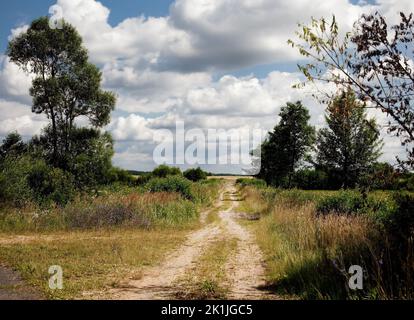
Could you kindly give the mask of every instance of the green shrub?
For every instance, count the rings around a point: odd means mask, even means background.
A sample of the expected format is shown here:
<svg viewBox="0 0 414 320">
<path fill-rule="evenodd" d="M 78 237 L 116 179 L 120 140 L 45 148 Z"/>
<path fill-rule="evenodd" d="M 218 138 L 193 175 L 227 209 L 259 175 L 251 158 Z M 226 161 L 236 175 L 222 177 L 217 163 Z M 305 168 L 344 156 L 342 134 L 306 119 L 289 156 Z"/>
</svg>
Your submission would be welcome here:
<svg viewBox="0 0 414 320">
<path fill-rule="evenodd" d="M 392 198 L 395 203 L 395 209 L 384 219 L 383 224 L 386 228 L 391 236 L 398 238 L 401 242 L 406 243 L 410 238 L 414 236 L 414 194 L 409 192 L 398 192 L 394 193 Z"/>
<path fill-rule="evenodd" d="M 6 157 L 2 165 L 2 197 L 5 202 L 9 202 L 15 206 L 20 207 L 24 206 L 32 200 L 32 191 L 27 182 L 27 177 L 34 164 L 37 161 L 29 156 L 21 156 L 17 157 Z"/>
<path fill-rule="evenodd" d="M 4 202 L 6 197 L 5 193 L 6 181 L 6 180 L 3 174 L 0 171 L 0 201 Z"/>
<path fill-rule="evenodd" d="M 414 174 L 411 174 L 407 179 L 406 185 L 406 189 L 413 192 L 414 190 Z"/>
<path fill-rule="evenodd" d="M 53 203 L 64 205 L 73 199 L 75 195 L 75 191 L 73 177 L 68 173 L 60 169 L 51 167 L 46 164 L 44 160 L 37 159 L 27 155 L 18 157 L 6 158 L 2 166 L 2 172 L 0 180 L 1 189 L 0 196 L 4 202 L 8 202 L 18 207 L 22 207 L 27 205 L 33 201 L 39 204 L 45 205 Z"/>
<path fill-rule="evenodd" d="M 138 186 L 142 186 L 149 182 L 153 177 L 151 173 L 146 173 L 144 174 L 140 174 L 142 175 L 138 176 L 135 182 L 136 185 Z"/>
<path fill-rule="evenodd" d="M 329 184 L 328 177 L 327 173 L 320 170 L 308 169 L 304 169 L 296 172 L 293 177 L 293 184 L 296 188 L 300 189 L 309 190 L 322 190 L 329 189 Z"/>
<path fill-rule="evenodd" d="M 272 189 L 277 191 L 276 196 L 277 199 L 282 201 L 292 206 L 301 206 L 306 205 L 312 202 L 317 202 L 321 199 L 327 198 L 327 191 L 307 191 L 296 189 L 289 189 L 291 190 L 282 189 L 276 190 L 278 189 L 269 188 L 269 192 L 272 193 Z"/>
<path fill-rule="evenodd" d="M 196 182 L 203 180 L 205 180 L 207 177 L 207 173 L 202 170 L 202 169 L 198 167 L 199 168 L 193 169 L 189 169 L 187 170 L 183 173 L 184 177 L 191 181 Z"/>
<path fill-rule="evenodd" d="M 366 200 L 359 193 L 352 191 L 340 191 L 334 195 L 326 197 L 321 199 L 317 204 L 316 210 L 318 214 L 327 214 L 331 213 L 342 214 L 355 214 L 359 212 L 366 207 Z"/>
<path fill-rule="evenodd" d="M 150 192 L 175 192 L 181 194 L 185 199 L 193 200 L 194 196 L 191 189 L 191 181 L 183 177 L 179 176 L 168 176 L 165 178 L 154 178 L 148 181 L 145 186 L 145 189 Z"/>
<path fill-rule="evenodd" d="M 32 191 L 33 199 L 40 204 L 49 204 L 53 202 L 59 205 L 65 205 L 74 198 L 75 194 L 74 184 L 72 175 L 69 173 L 57 168 L 51 168 L 42 161 L 37 161 L 30 170 L 27 177 L 27 182 Z"/>
<path fill-rule="evenodd" d="M 240 178 L 236 180 L 236 183 L 243 187 L 249 186 L 258 187 L 266 187 L 267 185 L 265 181 L 261 179 L 257 179 L 253 178 L 254 179 L 244 178 Z"/>
<path fill-rule="evenodd" d="M 120 169 L 122 168 L 113 167 L 109 170 L 108 175 L 108 183 L 115 183 L 117 182 L 129 185 L 131 185 L 136 182 L 136 179 L 126 170 Z"/>
<path fill-rule="evenodd" d="M 155 177 L 161 178 L 165 178 L 168 176 L 180 175 L 182 174 L 179 168 L 166 166 L 167 165 L 160 165 L 160 166 L 153 170 L 152 172 L 152 176 Z"/>
<path fill-rule="evenodd" d="M 356 214 L 364 214 L 369 216 L 379 224 L 384 225 L 389 218 L 389 216 L 394 214 L 397 209 L 395 202 L 392 198 L 383 194 L 375 193 L 366 194 L 355 191 L 346 191 L 342 190 L 332 194 L 316 199 L 316 213 L 324 215 L 332 213 L 337 214 L 351 215 Z"/>
</svg>

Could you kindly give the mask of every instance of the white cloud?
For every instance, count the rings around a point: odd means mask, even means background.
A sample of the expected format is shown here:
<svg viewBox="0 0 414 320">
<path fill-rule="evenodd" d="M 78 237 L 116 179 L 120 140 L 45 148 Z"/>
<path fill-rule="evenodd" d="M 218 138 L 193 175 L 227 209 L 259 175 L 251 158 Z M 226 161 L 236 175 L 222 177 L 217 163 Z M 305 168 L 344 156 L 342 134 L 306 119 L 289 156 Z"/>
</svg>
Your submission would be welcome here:
<svg viewBox="0 0 414 320">
<path fill-rule="evenodd" d="M 4 56 L 0 56 L 0 98 L 5 99 L 17 101 L 22 103 L 31 104 L 31 98 L 29 94 L 29 89 L 31 86 L 32 77 L 23 71 L 15 64 L 10 62 L 9 58 Z"/>
<path fill-rule="evenodd" d="M 26 137 L 29 137 L 40 133 L 41 130 L 47 123 L 46 117 L 42 115 L 35 115 L 31 113 L 31 107 L 14 101 L 7 101 L 0 98 L 0 136 L 6 136 L 9 132 L 17 130 L 20 134 Z"/>
<path fill-rule="evenodd" d="M 137 141 L 141 140 L 146 141 L 152 140 L 153 132 L 148 126 L 150 121 L 138 115 L 132 114 L 127 117 L 118 117 L 114 119 L 108 127 L 111 132 L 116 140 L 133 140 Z"/>
<path fill-rule="evenodd" d="M 28 25 L 22 25 L 20 26 L 15 28 L 11 30 L 11 34 L 9 35 L 8 40 L 10 41 L 21 34 L 22 33 L 26 32 L 29 27 Z"/>
<path fill-rule="evenodd" d="M 269 130 L 275 125 L 280 107 L 289 101 L 303 100 L 304 104 L 309 107 L 313 125 L 321 126 L 324 122 L 323 113 L 324 107 L 315 102 L 308 91 L 292 89 L 291 85 L 299 81 L 299 74 L 274 71 L 260 79 L 256 76 L 238 77 L 227 75 L 228 71 L 270 63 L 281 64 L 299 59 L 298 53 L 287 45 L 287 39 L 292 38 L 299 22 L 308 22 L 311 17 L 328 17 L 335 14 L 341 26 L 349 29 L 361 13 L 378 9 L 395 20 L 397 10 L 413 11 L 414 3 L 409 0 L 378 0 L 376 5 L 355 5 L 345 0 L 297 0 L 176 0 L 167 16 L 158 18 L 139 16 L 131 16 L 115 26 L 111 26 L 108 21 L 110 10 L 96 0 L 58 0 L 57 4 L 62 7 L 64 18 L 76 27 L 83 38 L 92 62 L 98 64 L 103 73 L 103 84 L 105 88 L 116 92 L 118 96 L 117 110 L 108 128 L 118 142 L 115 162 L 130 168 L 139 168 L 141 159 L 146 167 L 151 162 L 143 156 L 151 153 L 153 132 L 157 129 L 174 128 L 176 119 L 184 120 L 187 127 L 235 129 L 247 125 Z M 28 91 L 31 79 L 5 58 L 0 56 L 0 135 L 9 129 L 17 129 L 29 135 L 39 130 L 45 119 L 32 114 L 29 106 L 31 101 Z M 385 148 L 386 157 L 390 158 L 401 149 L 395 139 L 387 141 Z M 27 26 L 21 26 L 11 31 L 11 38 L 26 30 Z M 225 75 L 215 80 L 216 73 Z"/>
</svg>

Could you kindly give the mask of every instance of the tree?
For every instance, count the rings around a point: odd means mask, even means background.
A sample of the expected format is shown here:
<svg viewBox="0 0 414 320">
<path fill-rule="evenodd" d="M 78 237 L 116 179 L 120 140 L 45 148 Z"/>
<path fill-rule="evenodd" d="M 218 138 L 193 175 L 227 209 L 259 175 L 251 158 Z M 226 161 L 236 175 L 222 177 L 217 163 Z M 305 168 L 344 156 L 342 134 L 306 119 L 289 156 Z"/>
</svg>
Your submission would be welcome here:
<svg viewBox="0 0 414 320">
<path fill-rule="evenodd" d="M 114 108 L 116 99 L 113 93 L 100 90 L 101 73 L 97 67 L 89 63 L 87 51 L 82 45 L 82 40 L 75 28 L 64 21 L 61 29 L 50 29 L 48 17 L 42 17 L 32 22 L 28 30 L 10 41 L 7 53 L 11 61 L 15 63 L 27 72 L 31 72 L 35 75 L 30 92 L 33 99 L 32 111 L 38 114 L 42 113 L 47 115 L 51 122 L 50 130 L 51 140 L 51 161 L 54 166 L 65 167 L 67 154 L 71 152 L 71 135 L 76 123 L 76 119 L 80 117 L 86 117 L 92 126 L 99 128 L 109 123 L 111 112 Z"/>
<path fill-rule="evenodd" d="M 380 155 L 382 144 L 377 126 L 374 119 L 367 120 L 365 111 L 362 103 L 357 100 L 355 95 L 351 89 L 340 93 L 329 105 L 327 109 L 326 121 L 329 128 L 324 128 L 319 131 L 317 141 L 317 162 L 318 166 L 324 169 L 331 177 L 334 176 L 341 186 L 347 188 L 355 186 L 359 178 L 368 171 L 372 164 L 377 160 Z"/>
<path fill-rule="evenodd" d="M 203 180 L 205 180 L 207 177 L 207 172 L 203 171 L 200 167 L 196 168 L 192 168 L 185 171 L 184 170 L 183 176 L 189 180 L 196 182 Z"/>
<path fill-rule="evenodd" d="M 315 140 L 315 129 L 308 124 L 310 117 L 308 110 L 299 102 L 294 103 L 288 103 L 284 108 L 283 106 L 279 115 L 281 119 L 279 123 L 269 135 L 267 139 L 262 145 L 261 169 L 258 176 L 263 179 L 269 184 L 280 186 L 285 185 L 291 188 L 292 177 L 296 169 L 300 163 L 308 154 Z"/>
<path fill-rule="evenodd" d="M 102 134 L 98 129 L 90 128 L 79 128 L 75 126 L 72 128 L 69 140 L 71 147 L 68 153 L 65 154 L 63 159 L 65 164 L 65 170 L 73 174 L 76 187 L 80 189 L 90 189 L 95 187 L 96 185 L 105 183 L 110 179 L 109 175 L 112 168 L 112 164 L 111 159 L 114 153 L 113 146 L 113 141 L 111 135 L 107 133 Z M 46 159 L 48 162 L 53 156 L 53 134 L 52 127 L 49 126 L 45 128 L 40 136 L 34 136 L 29 144 L 30 151 L 39 158 Z"/>
<path fill-rule="evenodd" d="M 391 164 L 384 162 L 376 162 L 371 166 L 366 175 L 362 177 L 363 181 L 363 184 L 370 187 L 370 189 L 392 190 L 396 190 L 401 187 L 399 180 L 403 178 L 403 174 L 394 168 Z M 403 181 L 406 179 L 402 179 Z"/>
<path fill-rule="evenodd" d="M 182 174 L 180 169 L 176 167 L 170 167 L 166 165 L 160 165 L 152 171 L 152 176 L 157 177 L 164 178 L 168 176 L 179 175 L 181 175 Z"/>
<path fill-rule="evenodd" d="M 0 146 L 0 162 L 1 162 L 9 155 L 19 155 L 23 154 L 26 150 L 26 145 L 23 141 L 21 135 L 17 132 L 16 131 L 8 134 L 5 138 Z"/>
<path fill-rule="evenodd" d="M 372 102 L 373 107 L 386 113 L 390 118 L 387 130 L 401 138 L 402 145 L 406 147 L 407 157 L 406 161 L 399 160 L 401 164 L 414 168 L 414 109 L 412 99 L 414 92 L 414 68 L 412 64 L 413 59 L 414 45 L 413 39 L 414 23 L 413 15 L 406 16 L 404 13 L 400 13 L 401 20 L 398 24 L 388 27 L 385 18 L 378 13 L 374 14 L 364 15 L 355 23 L 353 31 L 348 33 L 341 37 L 338 31 L 338 25 L 334 17 L 330 24 L 324 19 L 318 20 L 312 19 L 311 27 L 300 25 L 302 31 L 296 33 L 304 43 L 296 43 L 290 39 L 289 42 L 293 47 L 297 47 L 302 55 L 312 61 L 299 67 L 309 82 L 321 81 L 336 84 L 342 88 L 351 87 L 357 94 L 359 99 Z"/>
</svg>

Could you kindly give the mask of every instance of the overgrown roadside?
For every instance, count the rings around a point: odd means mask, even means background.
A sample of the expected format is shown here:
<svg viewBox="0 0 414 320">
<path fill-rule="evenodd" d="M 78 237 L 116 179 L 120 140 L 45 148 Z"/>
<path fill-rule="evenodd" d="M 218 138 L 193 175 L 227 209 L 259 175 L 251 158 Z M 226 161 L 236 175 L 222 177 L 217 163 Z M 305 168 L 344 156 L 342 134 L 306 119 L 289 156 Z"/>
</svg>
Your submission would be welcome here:
<svg viewBox="0 0 414 320">
<path fill-rule="evenodd" d="M 26 288 L 35 288 L 47 299 L 91 299 L 100 298 L 111 288 L 118 288 L 124 284 L 127 279 L 139 279 L 146 268 L 161 264 L 167 254 L 181 245 L 189 233 L 197 231 L 201 226 L 199 210 L 204 207 L 212 206 L 220 185 L 220 180 L 195 183 L 186 182 L 193 198 L 189 200 L 175 192 L 146 192 L 137 188 L 126 188 L 89 199 L 82 199 L 65 207 L 56 207 L 41 209 L 35 211 L 11 209 L 0 211 L 0 262 L 22 278 Z M 51 265 L 61 266 L 63 270 L 63 290 L 51 290 L 48 285 L 50 275 L 48 271 Z M 13 294 L 4 294 L 3 299 L 13 298 Z M 207 218 L 205 214 L 201 215 L 202 220 Z"/>
<path fill-rule="evenodd" d="M 198 223 L 173 224 L 158 228 L 142 229 L 120 227 L 108 229 L 62 231 L 45 233 L 34 233 L 30 232 L 19 235 L 6 234 L 0 235 L 0 255 L 9 266 L 13 266 L 29 284 L 41 289 L 49 299 L 121 299 L 125 300 L 158 299 L 271 299 L 278 298 L 263 289 L 265 282 L 265 274 L 263 256 L 254 236 L 241 224 L 243 215 L 237 212 L 241 197 L 235 185 L 235 178 L 227 178 L 221 186 L 219 198 L 200 214 Z M 52 291 L 47 287 L 49 278 L 48 269 L 50 265 L 59 265 L 63 267 L 64 289 Z"/>
<path fill-rule="evenodd" d="M 262 290 L 265 284 L 265 275 L 262 254 L 252 235 L 235 220 L 238 216 L 236 210 L 240 197 L 235 186 L 235 179 L 228 179 L 221 194 L 218 208 L 213 208 L 201 216 L 205 217 L 205 224 L 203 228 L 190 234 L 185 243 L 166 257 L 161 265 L 150 268 L 144 271 L 140 279 L 127 281 L 123 288 L 118 288 L 111 291 L 113 299 L 226 299 L 253 299 L 278 298 L 269 292 Z"/>
</svg>

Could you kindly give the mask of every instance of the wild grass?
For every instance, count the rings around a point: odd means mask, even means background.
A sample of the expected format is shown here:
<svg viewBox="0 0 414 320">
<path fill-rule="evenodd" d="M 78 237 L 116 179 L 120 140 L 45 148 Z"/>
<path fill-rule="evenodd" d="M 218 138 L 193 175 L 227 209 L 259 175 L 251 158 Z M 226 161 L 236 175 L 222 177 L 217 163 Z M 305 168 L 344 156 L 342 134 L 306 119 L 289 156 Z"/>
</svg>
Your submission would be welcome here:
<svg viewBox="0 0 414 320">
<path fill-rule="evenodd" d="M 198 208 L 193 202 L 182 199 L 177 193 L 154 193 L 121 195 L 115 194 L 107 196 L 88 199 L 81 199 L 73 202 L 63 208 L 55 207 L 33 211 L 37 208 L 14 209 L 4 210 L 0 215 L 0 231 L 5 232 L 38 232 L 64 230 L 89 229 L 120 227 L 132 227 L 146 229 L 161 225 L 175 225 L 180 227 L 195 221 L 198 216 Z"/>
<path fill-rule="evenodd" d="M 37 288 L 48 299 L 87 299 L 94 298 L 96 293 L 113 286 L 117 287 L 124 278 L 139 277 L 143 267 L 155 264 L 163 258 L 166 252 L 178 246 L 185 238 L 189 231 L 199 227 L 199 211 L 208 206 L 218 193 L 220 185 L 220 180 L 207 183 L 191 183 L 190 187 L 195 197 L 190 200 L 175 192 L 146 192 L 142 189 L 119 187 L 107 188 L 94 197 L 90 196 L 79 198 L 64 207 L 39 207 L 31 204 L 23 208 L 7 207 L 3 206 L 0 212 L 0 259 L 2 263 L 18 271 L 27 283 Z M 48 268 L 52 265 L 60 265 L 63 269 L 64 290 L 50 290 L 48 286 L 49 275 Z M 83 296 L 83 293 L 91 291 L 92 295 Z"/>
<path fill-rule="evenodd" d="M 246 200 L 241 208 L 251 212 L 260 212 L 261 220 L 249 224 L 255 232 L 259 243 L 266 256 L 268 284 L 270 288 L 282 294 L 292 295 L 304 299 L 408 299 L 413 297 L 413 284 L 411 275 L 413 270 L 412 248 L 401 245 L 408 239 L 393 239 L 389 229 L 380 224 L 377 216 L 383 214 L 385 208 L 393 208 L 390 193 L 376 192 L 369 194 L 366 203 L 371 204 L 363 213 L 354 212 L 359 206 L 354 194 L 340 194 L 344 191 L 328 191 L 272 190 L 243 188 Z M 348 281 L 350 276 L 348 270 L 351 265 L 360 265 L 364 271 L 364 289 L 355 291 L 349 289 Z M 322 203 L 329 203 L 331 197 L 344 199 L 339 208 L 353 208 L 347 212 L 331 211 L 321 215 L 318 210 Z"/>
<path fill-rule="evenodd" d="M 95 294 L 83 295 L 84 292 L 98 293 L 112 287 L 133 274 L 139 276 L 143 267 L 153 265 L 162 259 L 166 252 L 176 247 L 184 240 L 188 230 L 182 229 L 163 229 L 143 230 L 120 228 L 117 229 L 105 230 L 64 231 L 45 235 L 33 234 L 27 234 L 27 240 L 17 242 L 9 234 L 4 242 L 4 235 L 0 237 L 0 254 L 2 262 L 18 271 L 27 283 L 37 288 L 46 299 L 87 299 L 94 298 Z M 63 270 L 63 290 L 51 290 L 48 285 L 50 275 L 47 270 L 53 265 L 60 265 Z"/>
<path fill-rule="evenodd" d="M 175 294 L 177 298 L 189 300 L 196 300 L 215 299 L 220 300 L 225 299 L 228 291 L 228 280 L 226 277 L 226 271 L 225 269 L 226 263 L 231 252 L 234 252 L 237 246 L 237 239 L 233 238 L 223 238 L 217 240 L 209 246 L 205 252 L 204 252 L 191 272 L 182 279 L 178 280 L 183 289 Z"/>
<path fill-rule="evenodd" d="M 178 192 L 146 192 L 142 189 L 127 187 L 116 188 L 114 185 L 111 189 L 106 188 L 100 192 L 98 196 L 89 195 L 80 197 L 63 207 L 56 206 L 42 207 L 29 203 L 24 207 L 0 206 L 0 232 L 20 233 L 25 232 L 52 232 L 60 230 L 89 229 L 117 227 L 132 227 L 146 229 L 161 226 L 174 226 L 178 228 L 185 228 L 187 224 L 193 224 L 198 218 L 199 212 L 203 206 L 207 206 L 216 199 L 220 186 L 221 180 L 211 180 L 207 183 L 189 183 L 188 187 L 193 199 L 188 199 Z"/>
<path fill-rule="evenodd" d="M 260 220 L 255 228 L 259 243 L 264 251 L 267 258 L 268 268 L 268 276 L 270 285 L 280 293 L 295 295 L 305 299 L 342 299 L 353 295 L 347 290 L 348 268 L 352 265 L 364 265 L 363 259 L 373 244 L 371 240 L 376 231 L 370 227 L 368 221 L 360 217 L 331 217 L 315 218 L 313 206 L 308 206 L 300 208 L 290 208 L 283 205 L 275 207 L 271 213 Z"/>
</svg>

